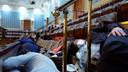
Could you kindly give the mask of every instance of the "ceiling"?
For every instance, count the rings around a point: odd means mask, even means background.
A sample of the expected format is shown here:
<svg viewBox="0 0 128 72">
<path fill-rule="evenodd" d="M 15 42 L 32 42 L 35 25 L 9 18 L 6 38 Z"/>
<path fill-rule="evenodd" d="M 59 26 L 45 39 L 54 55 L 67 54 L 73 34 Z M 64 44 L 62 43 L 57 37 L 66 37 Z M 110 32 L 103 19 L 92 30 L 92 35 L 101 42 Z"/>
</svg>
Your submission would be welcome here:
<svg viewBox="0 0 128 72">
<path fill-rule="evenodd" d="M 46 2 L 49 2 L 51 0 L 0 0 L 0 5 L 4 5 L 5 4 L 13 6 L 23 6 L 27 8 L 36 8 L 41 7 L 41 8 L 45 5 L 42 5 Z"/>
</svg>

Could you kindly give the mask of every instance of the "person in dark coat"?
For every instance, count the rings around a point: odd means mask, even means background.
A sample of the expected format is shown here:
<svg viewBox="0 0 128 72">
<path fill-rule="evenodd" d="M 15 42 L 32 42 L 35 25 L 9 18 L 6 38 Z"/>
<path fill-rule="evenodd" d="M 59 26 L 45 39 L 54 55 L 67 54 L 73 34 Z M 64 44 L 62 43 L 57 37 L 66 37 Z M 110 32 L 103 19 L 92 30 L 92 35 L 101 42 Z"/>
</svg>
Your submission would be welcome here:
<svg viewBox="0 0 128 72">
<path fill-rule="evenodd" d="M 101 56 L 97 63 L 97 66 L 98 72 L 128 72 L 128 33 L 127 29 L 122 28 L 119 24 L 111 22 L 103 21 L 105 22 L 101 22 L 104 24 L 101 24 L 93 29 L 92 42 L 95 43 L 100 43 L 102 44 L 100 50 L 100 54 Z"/>
<path fill-rule="evenodd" d="M 99 25 L 98 25 L 93 28 L 92 35 L 92 42 L 95 43 L 101 43 L 105 41 L 108 37 L 112 35 L 115 36 L 125 36 L 126 34 L 124 31 L 124 30 L 123 26 L 122 28 L 120 24 L 108 21 L 101 21 L 103 22 L 99 23 Z"/>
</svg>

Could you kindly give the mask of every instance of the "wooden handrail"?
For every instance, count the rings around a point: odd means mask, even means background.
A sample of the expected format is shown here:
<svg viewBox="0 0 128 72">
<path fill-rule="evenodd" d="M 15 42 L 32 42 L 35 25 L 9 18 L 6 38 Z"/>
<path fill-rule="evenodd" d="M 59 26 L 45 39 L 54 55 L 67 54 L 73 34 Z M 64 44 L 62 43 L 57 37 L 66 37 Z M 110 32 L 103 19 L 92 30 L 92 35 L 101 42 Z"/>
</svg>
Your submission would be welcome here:
<svg viewBox="0 0 128 72">
<path fill-rule="evenodd" d="M 125 12 L 127 14 L 127 10 L 128 10 L 128 3 L 127 2 L 126 3 L 121 2 L 121 3 L 117 4 L 119 2 L 123 0 L 119 0 L 119 1 L 115 0 L 115 2 L 109 4 L 111 5 L 116 3 L 116 5 L 113 5 L 113 7 L 109 7 L 108 5 L 106 9 L 102 10 L 102 12 L 92 12 L 92 17 L 94 19 L 100 17 L 100 16 L 105 16 L 111 13 L 115 13 L 115 14 L 118 13 L 118 11 L 121 11 L 123 15 L 124 14 L 123 16 L 125 16 Z M 69 26 L 77 25 L 80 24 L 80 23 L 83 24 L 83 23 L 86 23 L 87 24 L 87 22 L 84 21 L 87 21 L 87 16 L 86 15 L 82 17 L 80 17 L 80 18 L 74 21 L 70 22 L 67 25 L 69 27 Z M 61 33 L 60 32 L 59 33 L 56 33 L 55 34 L 53 33 L 51 34 L 52 37 L 54 37 L 58 35 L 60 36 L 63 36 L 61 31 Z M 61 28 L 56 28 L 54 31 L 56 31 L 59 30 L 60 31 L 61 29 L 63 29 L 63 26 Z M 73 31 L 71 30 L 67 32 L 71 32 L 71 31 L 76 33 L 78 29 L 75 30 Z M 86 29 L 87 25 L 82 30 Z M 127 19 L 123 20 L 123 21 L 126 21 Z M 84 33 L 83 35 L 85 35 Z M 117 2 L 116 1 L 117 1 Z M 99 9 L 100 10 L 100 9 Z M 119 15 L 119 14 L 118 14 Z M 124 17 L 125 18 L 125 17 Z"/>
<path fill-rule="evenodd" d="M 92 15 L 92 18 L 96 18 L 101 16 L 109 14 L 113 12 L 117 12 L 116 8 L 118 8 L 116 7 L 114 8 L 110 8 L 106 10 L 102 11 L 102 13 L 96 13 Z M 87 18 L 85 15 L 84 18 L 80 18 L 82 19 L 78 18 L 81 20 L 78 20 L 68 23 L 68 26 L 75 25 L 79 23 L 80 22 L 78 21 L 83 22 L 88 19 Z M 127 10 L 128 7 L 126 7 L 128 4 L 127 2 L 126 4 L 124 4 L 120 5 L 122 11 L 123 10 Z M 56 28 L 56 30 L 57 30 L 57 29 Z"/>
</svg>

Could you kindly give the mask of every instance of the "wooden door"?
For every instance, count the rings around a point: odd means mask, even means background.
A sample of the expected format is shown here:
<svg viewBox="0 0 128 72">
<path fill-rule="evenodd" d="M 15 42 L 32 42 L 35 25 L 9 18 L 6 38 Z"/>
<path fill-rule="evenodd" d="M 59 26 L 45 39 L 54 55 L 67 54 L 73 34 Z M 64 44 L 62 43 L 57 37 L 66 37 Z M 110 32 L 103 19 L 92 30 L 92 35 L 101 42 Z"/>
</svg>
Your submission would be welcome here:
<svg viewBox="0 0 128 72">
<path fill-rule="evenodd" d="M 23 25 L 23 30 L 27 30 L 30 31 L 31 29 L 31 20 L 24 20 Z"/>
<path fill-rule="evenodd" d="M 83 14 L 84 13 L 84 9 L 85 5 L 84 6 L 85 2 L 84 0 L 77 0 L 74 5 L 74 9 L 73 18 L 74 20 L 78 18 L 78 16 Z"/>
</svg>

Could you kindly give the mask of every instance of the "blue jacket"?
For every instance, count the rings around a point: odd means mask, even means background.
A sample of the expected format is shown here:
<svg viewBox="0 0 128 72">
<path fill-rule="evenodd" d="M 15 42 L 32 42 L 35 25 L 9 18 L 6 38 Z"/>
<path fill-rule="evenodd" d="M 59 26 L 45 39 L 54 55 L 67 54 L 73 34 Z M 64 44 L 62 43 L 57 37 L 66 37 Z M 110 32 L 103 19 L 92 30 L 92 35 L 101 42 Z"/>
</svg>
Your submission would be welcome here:
<svg viewBox="0 0 128 72">
<path fill-rule="evenodd" d="M 34 41 L 30 38 L 24 37 L 18 40 L 18 42 L 19 40 L 21 44 L 28 43 L 34 43 Z"/>
<path fill-rule="evenodd" d="M 21 44 L 21 48 L 19 50 L 19 54 L 22 54 L 30 51 L 33 52 L 40 52 L 40 50 L 38 46 L 36 44 L 31 38 L 24 37 L 20 39 L 19 40 Z"/>
</svg>

